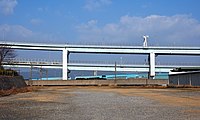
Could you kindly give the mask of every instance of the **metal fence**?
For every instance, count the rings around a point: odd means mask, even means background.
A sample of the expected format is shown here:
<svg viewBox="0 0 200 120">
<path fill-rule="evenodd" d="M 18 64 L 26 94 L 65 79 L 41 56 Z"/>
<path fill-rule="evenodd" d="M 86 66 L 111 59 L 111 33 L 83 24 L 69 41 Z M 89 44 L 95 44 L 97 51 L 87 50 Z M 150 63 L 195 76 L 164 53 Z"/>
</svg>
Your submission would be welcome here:
<svg viewBox="0 0 200 120">
<path fill-rule="evenodd" d="M 13 59 L 9 59 L 9 63 L 13 63 L 17 64 L 15 63 L 30 64 L 41 64 L 60 65 L 62 64 L 62 60 L 58 60 L 42 59 L 36 59 L 32 58 L 34 59 L 20 58 L 15 58 Z M 132 61 L 99 61 L 83 60 L 69 60 L 69 63 L 75 63 L 92 64 L 115 64 L 115 62 L 119 65 L 149 65 L 149 63 L 148 62 L 144 62 L 140 61 L 142 62 Z M 167 62 L 163 63 L 165 62 L 156 62 L 157 67 L 158 66 L 163 66 L 161 65 L 166 66 L 200 66 L 200 63 L 199 62 L 195 63 L 187 62 L 177 62 L 173 63 Z M 3 61 L 4 64 L 8 63 L 7 61 Z"/>
<path fill-rule="evenodd" d="M 169 75 L 169 84 L 172 85 L 177 85 L 192 86 L 200 86 L 200 71 L 196 72 L 192 72 L 184 73 Z"/>
</svg>

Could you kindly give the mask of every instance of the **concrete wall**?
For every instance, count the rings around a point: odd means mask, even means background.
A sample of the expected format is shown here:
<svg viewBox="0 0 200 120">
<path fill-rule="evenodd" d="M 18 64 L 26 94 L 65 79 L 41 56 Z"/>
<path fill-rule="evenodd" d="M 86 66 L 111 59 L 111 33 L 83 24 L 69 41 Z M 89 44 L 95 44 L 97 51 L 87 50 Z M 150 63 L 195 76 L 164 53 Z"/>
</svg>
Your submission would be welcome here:
<svg viewBox="0 0 200 120">
<path fill-rule="evenodd" d="M 184 73 L 169 75 L 169 84 L 172 85 L 179 85 L 194 86 L 200 86 L 200 72 L 187 72 L 189 73 Z"/>
<path fill-rule="evenodd" d="M 114 85 L 141 85 L 152 84 L 159 85 L 164 84 L 168 84 L 168 80 L 155 80 L 139 79 L 132 79 L 124 80 L 118 79 L 116 80 L 38 80 L 30 81 L 26 81 L 27 85 L 68 85 L 72 86 L 75 85 L 73 86 L 84 85 L 95 85 L 99 86 L 103 85 L 107 86 Z"/>
<path fill-rule="evenodd" d="M 14 88 L 21 88 L 27 86 L 22 76 L 17 76 L 13 77 L 9 76 L 0 76 L 0 90 L 8 90 Z"/>
</svg>

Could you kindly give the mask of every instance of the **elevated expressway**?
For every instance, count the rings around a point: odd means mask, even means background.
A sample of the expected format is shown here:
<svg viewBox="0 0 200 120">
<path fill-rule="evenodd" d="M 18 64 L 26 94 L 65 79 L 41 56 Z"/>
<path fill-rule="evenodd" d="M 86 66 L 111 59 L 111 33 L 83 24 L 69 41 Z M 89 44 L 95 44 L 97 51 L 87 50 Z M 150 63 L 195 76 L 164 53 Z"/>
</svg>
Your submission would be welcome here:
<svg viewBox="0 0 200 120">
<path fill-rule="evenodd" d="M 114 62 L 96 61 L 70 61 L 68 64 L 68 69 L 71 70 L 79 70 L 98 71 L 115 71 L 115 64 Z M 50 61 L 52 62 L 45 60 L 41 61 L 33 60 L 19 59 L 15 59 L 10 62 L 3 62 L 3 65 L 6 67 L 10 67 L 17 68 L 15 67 L 24 68 L 31 68 L 29 67 L 38 68 L 45 68 L 58 69 L 62 69 L 62 62 L 58 61 Z M 149 64 L 141 63 L 117 63 L 116 65 L 116 69 L 117 71 L 136 72 L 149 72 Z M 200 62 L 199 64 L 185 63 L 165 63 L 161 64 L 155 65 L 155 72 L 169 72 L 174 68 L 178 67 L 191 68 L 200 68 Z"/>
<path fill-rule="evenodd" d="M 148 65 L 144 65 L 144 67 L 137 67 L 139 68 L 133 67 L 127 66 L 127 68 L 122 66 L 120 68 L 118 65 L 118 71 L 136 71 L 136 69 L 140 71 L 144 70 L 149 72 L 149 76 L 153 78 L 155 76 L 155 72 L 160 71 L 159 66 L 160 65 L 156 65 L 155 57 L 159 55 L 188 55 L 199 56 L 200 54 L 200 47 L 155 47 L 151 46 L 147 47 L 137 46 L 107 46 L 87 45 L 79 45 L 59 44 L 54 44 L 34 43 L 26 43 L 6 42 L 0 42 L 0 45 L 8 46 L 14 49 L 38 50 L 62 51 L 62 64 L 60 64 L 60 67 L 62 67 L 63 74 L 63 80 L 67 80 L 68 78 L 68 72 L 67 74 L 68 69 L 73 70 L 109 70 L 113 71 L 113 68 L 104 66 L 94 68 L 94 67 L 85 64 L 78 68 L 77 65 L 73 66 L 69 61 L 69 57 L 70 53 L 84 53 L 105 54 L 144 54 L 149 56 L 149 60 Z M 167 66 L 160 66 L 164 71 L 164 67 L 167 67 L 169 72 L 169 67 Z M 172 66 L 175 67 L 182 67 L 180 66 Z M 194 67 L 196 66 L 191 66 Z"/>
</svg>

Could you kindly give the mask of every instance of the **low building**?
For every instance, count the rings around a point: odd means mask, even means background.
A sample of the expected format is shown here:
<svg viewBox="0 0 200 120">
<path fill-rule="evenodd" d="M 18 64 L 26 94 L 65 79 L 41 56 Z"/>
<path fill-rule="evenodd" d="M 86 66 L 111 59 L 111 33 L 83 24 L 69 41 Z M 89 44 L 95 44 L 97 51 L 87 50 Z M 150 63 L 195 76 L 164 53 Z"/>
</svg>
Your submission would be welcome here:
<svg viewBox="0 0 200 120">
<path fill-rule="evenodd" d="M 195 71 L 196 70 L 192 71 L 191 69 L 189 70 L 177 69 L 177 68 L 173 70 L 172 71 L 169 75 L 169 85 L 174 85 L 189 86 L 200 86 L 200 72 L 199 70 Z"/>
</svg>

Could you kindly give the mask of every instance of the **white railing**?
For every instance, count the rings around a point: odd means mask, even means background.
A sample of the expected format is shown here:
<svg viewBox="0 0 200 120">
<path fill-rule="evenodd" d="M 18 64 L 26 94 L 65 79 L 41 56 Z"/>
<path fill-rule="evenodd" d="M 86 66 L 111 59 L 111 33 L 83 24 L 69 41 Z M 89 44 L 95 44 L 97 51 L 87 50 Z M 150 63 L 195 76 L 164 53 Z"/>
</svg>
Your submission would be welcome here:
<svg viewBox="0 0 200 120">
<path fill-rule="evenodd" d="M 42 64 L 49 65 L 60 65 L 63 63 L 61 61 L 57 60 L 52 60 L 50 61 L 46 59 L 34 59 L 20 58 L 16 58 L 14 59 L 8 60 L 10 61 L 6 63 L 10 64 L 37 64 L 42 65 L 40 64 L 44 65 Z M 3 62 L 5 63 L 7 62 Z"/>
<path fill-rule="evenodd" d="M 3 62 L 5 64 L 28 64 L 45 65 L 62 65 L 62 61 L 58 60 L 54 60 L 40 59 L 34 59 L 20 58 L 16 58 L 14 59 L 13 59 Z M 97 64 L 103 64 L 114 65 L 115 63 L 115 61 L 93 61 L 75 60 L 71 60 L 70 59 L 69 64 L 94 64 L 92 65 Z M 166 62 L 164 63 L 156 62 L 156 65 L 160 65 L 163 66 L 161 65 L 170 66 L 178 66 L 176 65 L 185 66 L 200 66 L 200 62 L 196 63 L 186 62 L 176 62 L 172 63 Z M 131 61 L 133 62 L 127 61 L 116 61 L 116 64 L 119 65 L 148 65 L 148 63 L 143 62 Z"/>
</svg>

